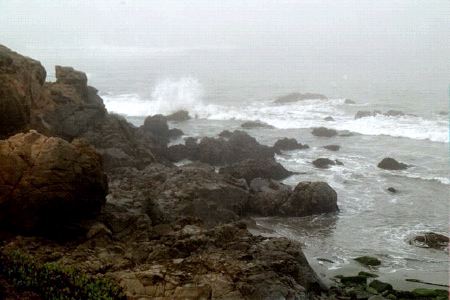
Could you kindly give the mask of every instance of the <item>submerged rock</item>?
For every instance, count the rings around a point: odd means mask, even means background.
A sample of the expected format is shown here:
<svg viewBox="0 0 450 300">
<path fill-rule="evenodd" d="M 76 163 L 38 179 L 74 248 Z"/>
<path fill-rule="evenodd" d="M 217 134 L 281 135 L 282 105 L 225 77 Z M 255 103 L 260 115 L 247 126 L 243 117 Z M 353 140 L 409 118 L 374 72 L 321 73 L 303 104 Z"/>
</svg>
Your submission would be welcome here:
<svg viewBox="0 0 450 300">
<path fill-rule="evenodd" d="M 296 139 L 292 138 L 284 138 L 276 141 L 273 147 L 276 153 L 280 153 L 281 149 L 287 151 L 291 150 L 308 149 L 309 147 L 308 145 L 299 143 Z"/>
<path fill-rule="evenodd" d="M 315 160 L 312 163 L 315 167 L 324 169 L 328 168 L 333 165 L 336 165 L 336 162 L 327 158 L 319 158 Z"/>
<path fill-rule="evenodd" d="M 181 122 L 189 120 L 191 118 L 188 111 L 184 110 L 180 110 L 166 116 L 166 118 L 168 121 Z"/>
<path fill-rule="evenodd" d="M 0 223 L 7 227 L 26 232 L 58 232 L 63 227 L 77 221 L 95 216 L 105 202 L 105 197 L 107 193 L 107 181 L 102 169 L 101 157 L 88 145 L 78 140 L 69 143 L 59 138 L 43 136 L 35 131 L 31 131 L 25 134 L 18 134 L 0 142 Z"/>
<path fill-rule="evenodd" d="M 334 189 L 324 182 L 300 182 L 295 188 L 289 198 L 281 205 L 280 210 L 281 215 L 288 216 L 302 216 L 325 213 L 334 212 L 338 211 L 337 200 L 337 194 Z"/>
<path fill-rule="evenodd" d="M 389 187 L 388 189 L 387 187 L 387 191 L 391 192 L 392 193 L 396 193 L 399 191 L 393 187 Z"/>
<path fill-rule="evenodd" d="M 279 163 L 272 159 L 260 160 L 249 159 L 219 169 L 219 174 L 225 174 L 230 175 L 236 178 L 243 178 L 249 183 L 256 178 L 262 178 L 280 180 L 285 178 L 295 173 L 287 170 Z"/>
<path fill-rule="evenodd" d="M 338 145 L 327 145 L 322 147 L 324 148 L 331 151 L 338 151 L 340 150 L 340 146 Z"/>
<path fill-rule="evenodd" d="M 387 157 L 389 158 L 384 158 L 378 165 L 377 164 L 378 168 L 389 170 L 404 170 L 408 168 L 408 165 L 397 161 L 395 159 L 391 158 Z"/>
<path fill-rule="evenodd" d="M 350 99 L 345 99 L 344 103 L 347 104 L 356 104 L 356 102 Z"/>
<path fill-rule="evenodd" d="M 413 245 L 420 247 L 423 247 L 436 249 L 443 250 L 448 248 L 449 244 L 449 237 L 448 237 L 444 235 L 431 232 L 428 232 L 421 235 L 418 235 L 412 238 L 409 242 L 412 246 Z"/>
<path fill-rule="evenodd" d="M 291 93 L 284 96 L 278 97 L 274 102 L 274 103 L 279 104 L 290 103 L 299 101 L 304 100 L 317 99 L 321 100 L 325 100 L 329 99 L 325 96 L 321 94 L 313 93 L 303 93 L 294 92 L 296 93 Z"/>
<path fill-rule="evenodd" d="M 326 121 L 334 121 L 336 120 L 332 117 L 330 116 L 328 116 L 323 119 Z"/>
<path fill-rule="evenodd" d="M 374 257 L 368 256 L 363 256 L 353 259 L 356 261 L 364 265 L 369 266 L 377 266 L 381 264 L 381 261 L 378 259 Z"/>
<path fill-rule="evenodd" d="M 386 291 L 392 291 L 393 289 L 392 285 L 388 283 L 383 282 L 376 279 L 372 281 L 371 281 L 369 285 L 369 287 L 374 289 L 375 290 L 379 293 L 382 293 Z"/>
<path fill-rule="evenodd" d="M 263 128 L 271 129 L 275 128 L 275 127 L 266 123 L 259 121 L 248 121 L 241 124 L 241 127 L 245 129 Z"/>
<path fill-rule="evenodd" d="M 338 133 L 337 131 L 333 129 L 329 129 L 324 127 L 317 127 L 319 128 L 315 128 L 312 130 L 312 134 L 316 136 L 323 137 L 332 137 L 337 135 Z"/>
</svg>

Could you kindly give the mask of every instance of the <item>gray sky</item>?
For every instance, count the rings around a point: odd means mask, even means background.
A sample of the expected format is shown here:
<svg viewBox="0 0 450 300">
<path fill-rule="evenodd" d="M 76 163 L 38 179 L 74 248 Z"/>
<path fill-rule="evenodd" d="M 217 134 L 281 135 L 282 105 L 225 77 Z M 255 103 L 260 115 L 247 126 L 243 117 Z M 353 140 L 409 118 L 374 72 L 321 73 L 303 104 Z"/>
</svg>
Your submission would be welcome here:
<svg viewBox="0 0 450 300">
<path fill-rule="evenodd" d="M 404 1 L 383 0 L 371 1 L 354 0 L 350 1 L 276 1 L 260 0 L 238 1 L 209 0 L 201 1 L 161 1 L 104 0 L 100 1 L 0 0 L 0 42 L 13 48 L 34 47 L 78 47 L 101 46 L 152 47 L 226 47 L 249 48 L 291 48 L 303 50 L 313 47 L 319 49 L 338 49 L 342 51 L 369 51 L 380 52 L 393 51 L 416 52 L 422 54 L 433 52 L 444 54 L 450 52 L 450 0 Z"/>
</svg>

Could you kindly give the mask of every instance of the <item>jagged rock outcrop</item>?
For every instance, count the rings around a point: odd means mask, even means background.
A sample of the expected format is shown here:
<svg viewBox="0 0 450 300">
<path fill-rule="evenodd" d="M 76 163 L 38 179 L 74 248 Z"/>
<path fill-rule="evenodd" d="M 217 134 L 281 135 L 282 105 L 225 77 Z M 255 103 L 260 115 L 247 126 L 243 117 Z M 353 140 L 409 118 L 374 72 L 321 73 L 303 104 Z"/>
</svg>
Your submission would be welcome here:
<svg viewBox="0 0 450 300">
<path fill-rule="evenodd" d="M 329 99 L 325 96 L 321 94 L 313 93 L 302 93 L 294 92 L 277 98 L 274 102 L 274 103 L 279 104 L 290 103 L 299 101 L 304 100 L 317 99 L 321 100 L 325 100 Z"/>
<path fill-rule="evenodd" d="M 37 61 L 14 52 L 0 44 L 0 139 L 1 139 L 30 128 L 31 116 L 31 109 L 40 98 L 42 91 L 42 87 L 45 81 L 46 72 L 42 65 Z"/>
<path fill-rule="evenodd" d="M 262 160 L 248 159 L 219 169 L 219 174 L 226 174 L 236 178 L 243 178 L 249 183 L 256 178 L 262 178 L 280 180 L 292 175 L 294 173 L 285 169 L 282 165 L 274 160 L 270 159 Z"/>
<path fill-rule="evenodd" d="M 87 85 L 87 78 L 85 74 L 70 67 L 55 66 L 56 82 L 47 82 L 44 87 L 44 93 L 33 109 L 32 114 L 33 118 L 32 123 L 33 127 L 47 134 L 59 136 L 69 141 L 82 135 L 103 121 L 107 113 L 102 100 L 97 94 L 97 90 Z"/>
<path fill-rule="evenodd" d="M 0 142 L 0 223 L 4 226 L 21 231 L 29 232 L 58 230 L 63 226 L 79 220 L 95 216 L 100 210 L 105 201 L 107 190 L 106 177 L 103 172 L 101 158 L 90 146 L 79 140 L 69 143 L 59 138 L 45 136 L 33 131 L 26 133 L 21 133 Z"/>
<path fill-rule="evenodd" d="M 227 135 L 228 138 L 219 137 L 219 138 L 204 137 L 199 143 L 191 143 L 187 145 L 178 145 L 169 147 L 169 158 L 175 161 L 183 159 L 188 159 L 194 161 L 198 161 L 215 165 L 231 164 L 248 159 L 252 159 L 261 160 L 274 158 L 274 150 L 270 147 L 258 143 L 255 138 L 252 137 L 245 132 L 237 130 Z"/>
<path fill-rule="evenodd" d="M 281 150 L 289 151 L 290 150 L 294 150 L 307 149 L 310 147 L 306 144 L 297 143 L 299 142 L 296 139 L 292 138 L 284 138 L 276 141 L 273 147 L 276 153 L 281 153 Z"/>
</svg>

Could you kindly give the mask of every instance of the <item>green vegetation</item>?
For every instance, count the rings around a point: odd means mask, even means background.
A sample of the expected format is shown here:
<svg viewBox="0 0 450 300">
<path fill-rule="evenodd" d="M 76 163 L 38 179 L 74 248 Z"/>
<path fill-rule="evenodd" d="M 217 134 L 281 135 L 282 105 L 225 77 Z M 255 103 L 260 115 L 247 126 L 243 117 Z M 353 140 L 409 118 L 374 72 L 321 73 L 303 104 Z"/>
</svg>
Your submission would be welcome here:
<svg viewBox="0 0 450 300">
<path fill-rule="evenodd" d="M 16 251 L 9 253 L 0 253 L 0 274 L 7 278 L 19 289 L 34 291 L 46 299 L 59 300 L 98 300 L 126 299 L 122 290 L 117 284 L 110 280 L 105 278 L 98 278 L 87 275 L 73 268 L 63 267 L 55 263 L 48 263 L 42 264 L 38 263 L 28 256 Z"/>
</svg>

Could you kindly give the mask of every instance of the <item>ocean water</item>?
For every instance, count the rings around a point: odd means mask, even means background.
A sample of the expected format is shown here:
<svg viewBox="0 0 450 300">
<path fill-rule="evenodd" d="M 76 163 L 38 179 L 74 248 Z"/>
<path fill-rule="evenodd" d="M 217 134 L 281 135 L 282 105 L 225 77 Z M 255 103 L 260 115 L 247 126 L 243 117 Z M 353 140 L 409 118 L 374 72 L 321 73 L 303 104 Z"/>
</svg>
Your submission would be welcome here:
<svg viewBox="0 0 450 300">
<path fill-rule="evenodd" d="M 403 279 L 412 278 L 448 285 L 449 252 L 413 247 L 406 240 L 418 233 L 429 231 L 447 234 L 449 227 L 449 197 L 450 193 L 449 160 L 448 83 L 442 77 L 381 64 L 377 62 L 359 61 L 353 65 L 324 60 L 320 62 L 305 61 L 303 57 L 281 57 L 267 54 L 267 59 L 255 58 L 249 53 L 235 53 L 226 49 L 184 51 L 145 51 L 125 49 L 126 51 L 107 51 L 73 52 L 50 50 L 37 56 L 47 67 L 50 81 L 53 77 L 51 69 L 54 64 L 71 65 L 88 73 L 89 83 L 97 88 L 109 111 L 122 114 L 137 126 L 141 125 L 147 115 L 170 113 L 180 109 L 187 109 L 194 119 L 178 124 L 170 124 L 184 130 L 185 136 L 214 136 L 223 130 L 238 130 L 243 120 L 260 120 L 272 125 L 276 129 L 255 129 L 247 131 L 263 144 L 272 145 L 278 138 L 289 137 L 310 145 L 311 149 L 285 152 L 275 158 L 288 169 L 303 173 L 286 179 L 285 183 L 295 186 L 299 181 L 314 180 L 327 181 L 337 192 L 340 211 L 337 215 L 302 218 L 262 218 L 256 220 L 268 235 L 285 236 L 303 243 L 308 259 L 319 275 L 326 280 L 337 274 L 349 274 L 365 269 L 353 262 L 352 258 L 362 255 L 378 256 L 384 263 L 374 271 L 400 288 L 411 288 L 417 284 L 408 283 Z M 274 98 L 291 92 L 318 92 L 329 96 L 329 100 L 309 100 L 281 105 L 273 104 Z M 379 161 L 388 155 L 413 166 L 404 171 L 385 171 L 376 167 Z M 411 115 L 395 117 L 377 116 L 354 120 L 357 110 L 401 110 Z M 311 129 L 318 126 L 351 131 L 355 135 L 321 138 L 311 135 Z M 310 162 L 319 157 L 341 160 L 345 164 L 324 170 L 314 168 Z M 342 148 L 337 153 L 321 148 L 329 144 L 338 144 Z M 400 192 L 392 194 L 385 190 L 393 186 Z M 354 100 L 357 104 L 345 104 L 347 98 Z M 334 117 L 334 121 L 323 121 L 328 116 Z M 333 263 L 316 260 L 319 258 L 329 259 Z M 183 143 L 181 139 L 173 143 Z"/>
</svg>

